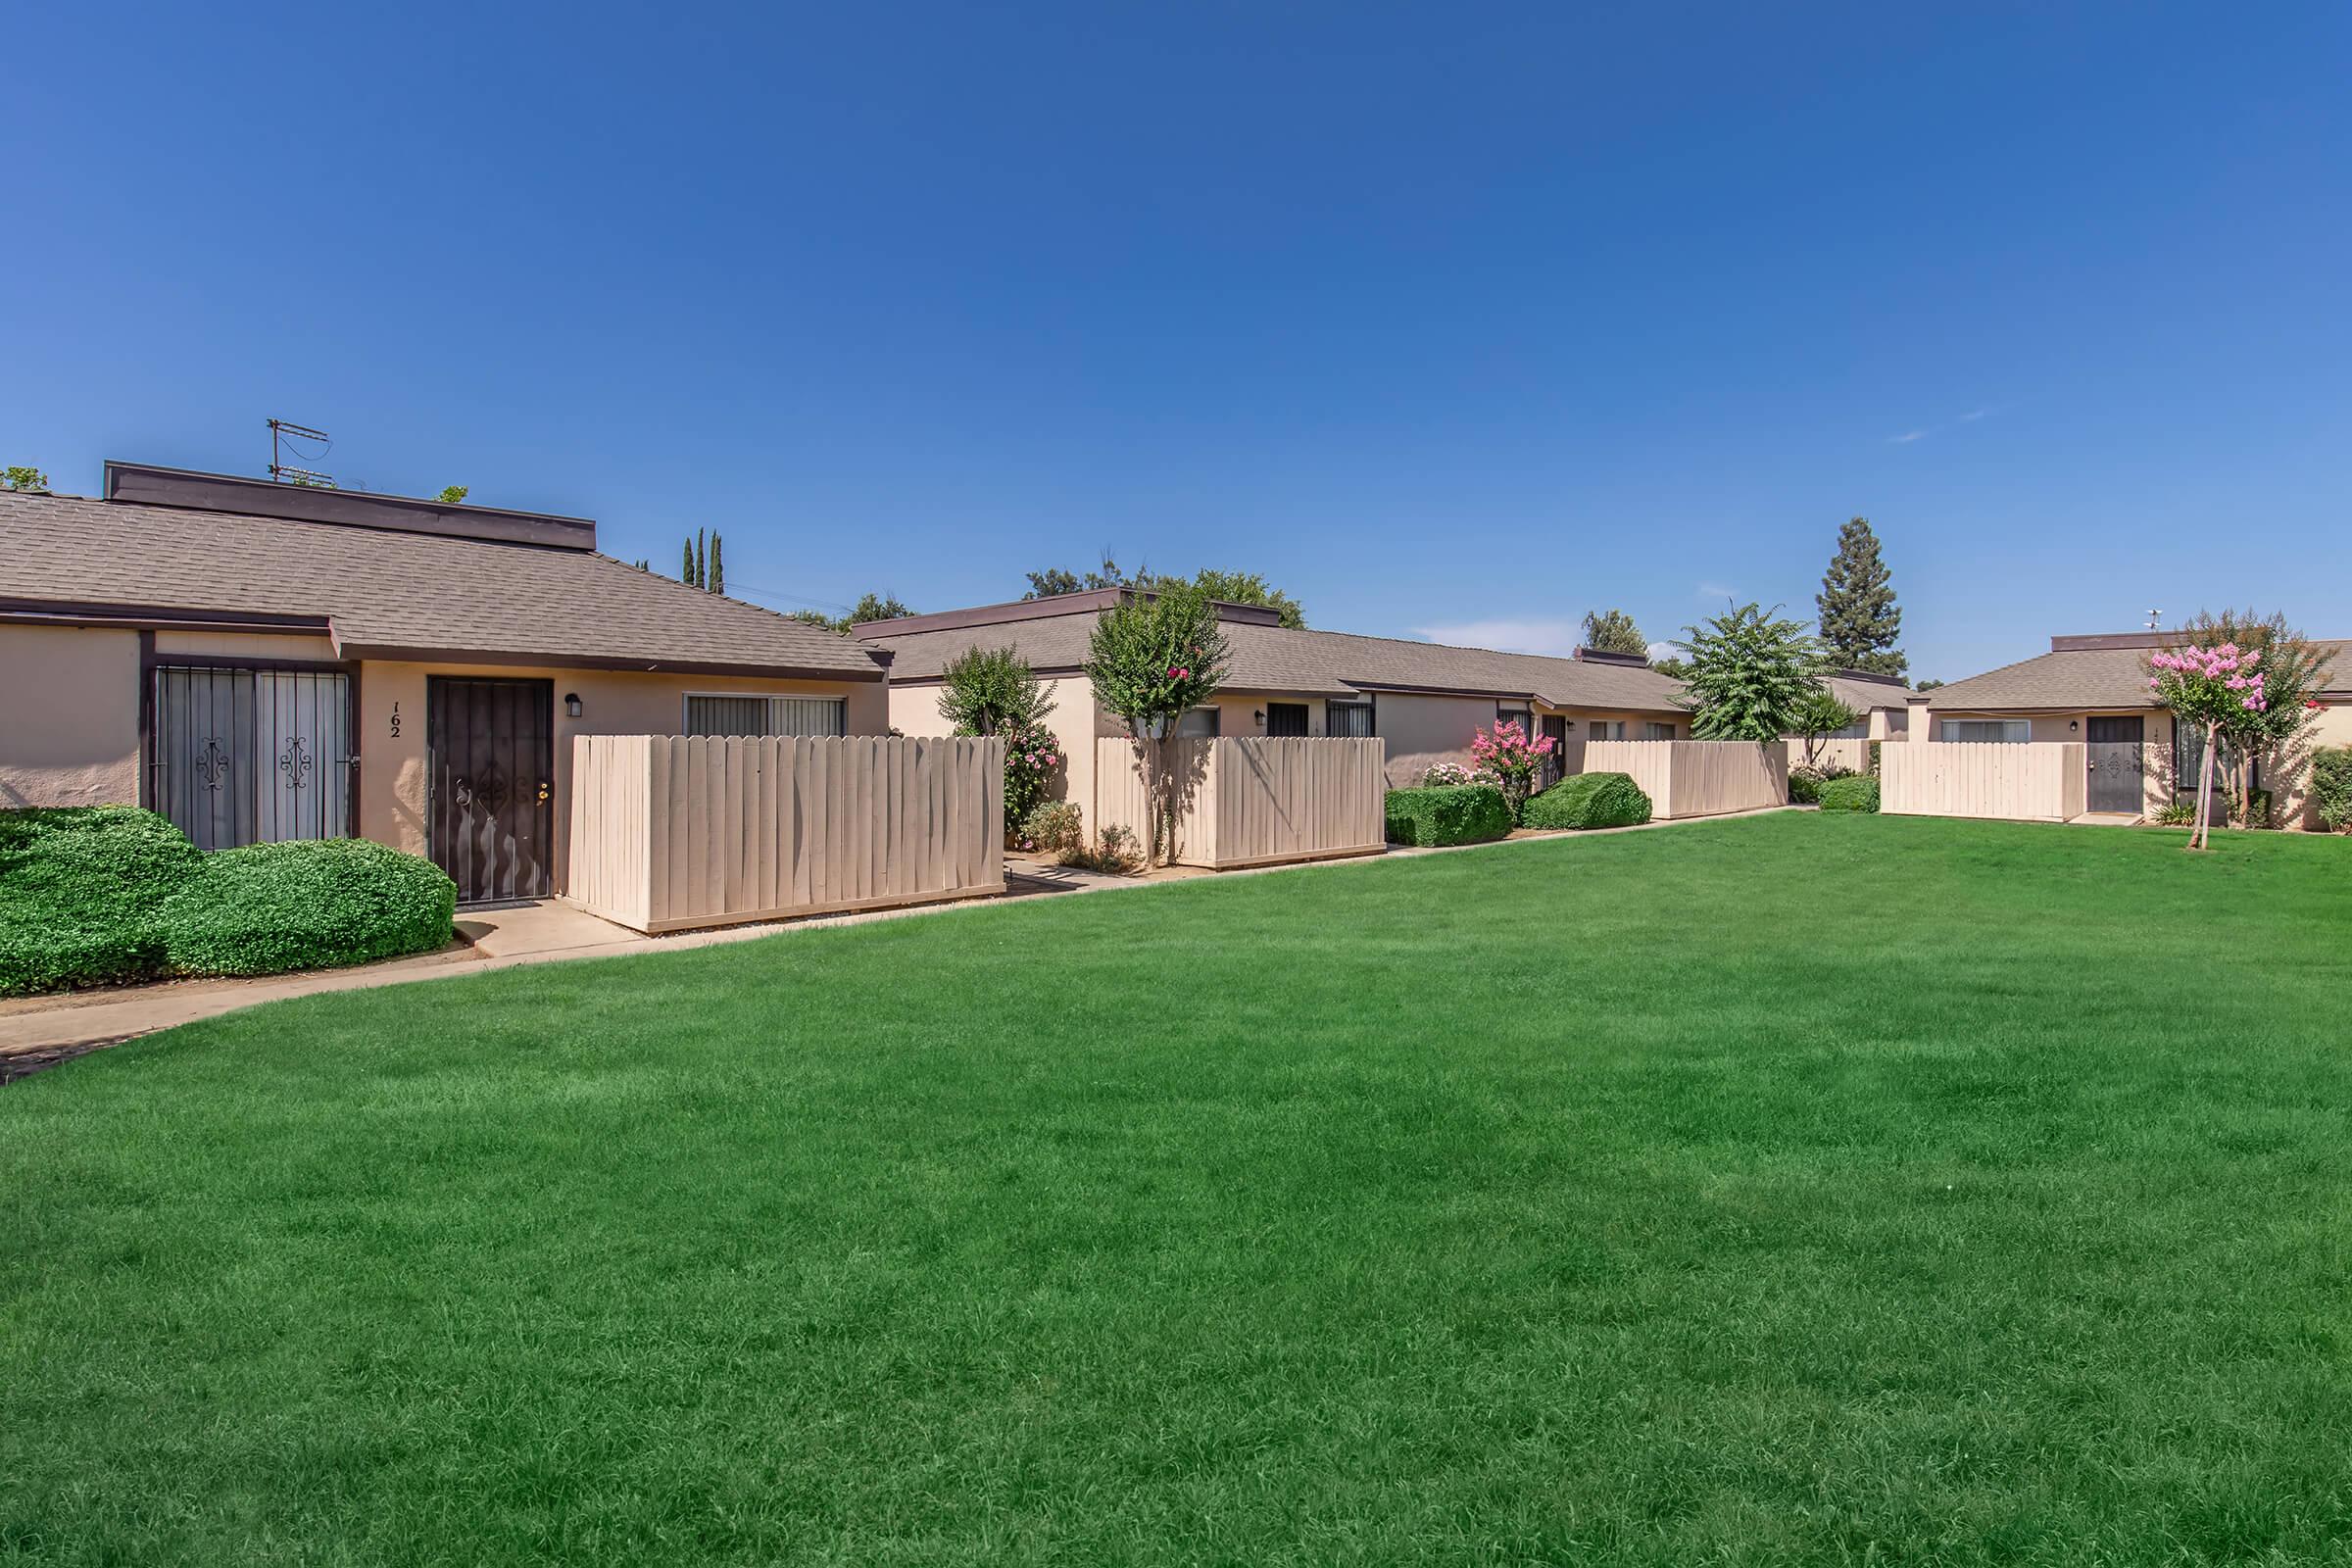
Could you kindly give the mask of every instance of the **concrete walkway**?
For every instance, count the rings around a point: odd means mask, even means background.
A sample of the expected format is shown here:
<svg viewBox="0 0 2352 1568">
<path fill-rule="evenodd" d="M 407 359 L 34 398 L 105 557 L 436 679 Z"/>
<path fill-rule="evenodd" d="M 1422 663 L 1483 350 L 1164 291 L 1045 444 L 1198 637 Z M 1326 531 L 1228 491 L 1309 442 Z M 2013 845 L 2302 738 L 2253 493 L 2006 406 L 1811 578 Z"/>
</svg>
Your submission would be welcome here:
<svg viewBox="0 0 2352 1568">
<path fill-rule="evenodd" d="M 1139 876 L 1109 875 L 1013 858 L 1006 865 L 1007 894 L 995 898 L 646 937 L 552 900 L 462 909 L 457 922 L 462 941 L 436 953 L 344 969 L 251 979 L 174 981 L 136 987 L 0 1000 L 0 1084 L 88 1051 L 152 1032 L 285 998 L 458 977 L 525 964 L 650 954 L 760 939 L 781 933 L 907 918 L 934 917 L 1019 900 L 1144 888 L 1200 878 L 1307 873 L 1378 859 L 1494 851 L 1564 837 L 1591 838 L 1765 814 L 1793 808 L 1770 808 L 1763 810 L 1577 833 L 1520 830 L 1500 842 L 1438 848 L 1391 848 L 1383 855 L 1214 872 L 1175 866 Z"/>
</svg>

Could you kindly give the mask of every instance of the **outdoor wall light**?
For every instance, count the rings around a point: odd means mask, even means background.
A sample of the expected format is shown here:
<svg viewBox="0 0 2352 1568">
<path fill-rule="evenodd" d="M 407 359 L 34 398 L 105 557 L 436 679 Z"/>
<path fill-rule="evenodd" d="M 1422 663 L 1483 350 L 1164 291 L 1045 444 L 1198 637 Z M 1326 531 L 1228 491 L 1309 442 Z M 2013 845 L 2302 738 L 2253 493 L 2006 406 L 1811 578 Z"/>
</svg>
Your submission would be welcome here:
<svg viewBox="0 0 2352 1568">
<path fill-rule="evenodd" d="M 1261 729 L 1265 727 L 1266 717 L 1264 710 L 1260 709 L 1254 711 L 1254 723 Z"/>
<path fill-rule="evenodd" d="M 576 719 L 582 716 L 583 709 L 582 699 L 575 693 L 567 693 L 564 700 L 566 713 L 568 717 Z"/>
<path fill-rule="evenodd" d="M 2079 720 L 2074 719 L 2070 719 L 2068 727 L 2070 732 L 2075 732 L 2079 730 L 2080 726 Z"/>
</svg>

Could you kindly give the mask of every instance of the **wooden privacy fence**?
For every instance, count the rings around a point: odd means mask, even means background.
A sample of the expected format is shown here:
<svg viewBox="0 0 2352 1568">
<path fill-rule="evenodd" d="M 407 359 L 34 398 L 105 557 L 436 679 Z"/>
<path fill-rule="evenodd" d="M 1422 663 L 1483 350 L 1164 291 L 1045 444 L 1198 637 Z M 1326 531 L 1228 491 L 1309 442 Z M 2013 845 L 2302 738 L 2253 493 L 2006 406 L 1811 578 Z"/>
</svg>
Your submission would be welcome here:
<svg viewBox="0 0 2352 1568">
<path fill-rule="evenodd" d="M 2064 821 L 2082 814 L 2086 803 L 2085 746 L 2080 742 L 1978 743 L 1889 743 L 1881 749 L 1881 810 L 1886 813 Z"/>
<path fill-rule="evenodd" d="M 1651 798 L 1653 818 L 1658 820 L 1740 811 L 1787 804 L 1787 758 L 1782 743 L 1692 741 L 1593 741 L 1585 746 L 1584 772 L 1625 772 Z"/>
<path fill-rule="evenodd" d="M 574 740 L 567 901 L 604 918 L 649 933 L 1003 893 L 1003 741 L 981 738 L 577 736 Z"/>
<path fill-rule="evenodd" d="M 1179 785 L 1174 858 L 1177 863 L 1217 869 L 1378 853 L 1385 849 L 1385 743 L 1378 738 L 1220 738 L 1177 740 L 1152 749 L 1164 753 Z M 1120 737 L 1097 740 L 1096 798 L 1092 831 L 1101 826 L 1125 826 L 1148 844 L 1146 777 L 1137 743 Z"/>
<path fill-rule="evenodd" d="M 1867 739 L 1852 737 L 1832 737 L 1820 742 L 1815 749 L 1815 766 L 1825 768 L 1835 764 L 1851 773 L 1864 773 L 1870 771 L 1869 748 L 1873 743 Z M 1805 761 L 1805 743 L 1800 739 L 1785 741 L 1785 763 L 1791 770 Z M 1899 739 L 1886 744 L 1903 744 Z"/>
</svg>

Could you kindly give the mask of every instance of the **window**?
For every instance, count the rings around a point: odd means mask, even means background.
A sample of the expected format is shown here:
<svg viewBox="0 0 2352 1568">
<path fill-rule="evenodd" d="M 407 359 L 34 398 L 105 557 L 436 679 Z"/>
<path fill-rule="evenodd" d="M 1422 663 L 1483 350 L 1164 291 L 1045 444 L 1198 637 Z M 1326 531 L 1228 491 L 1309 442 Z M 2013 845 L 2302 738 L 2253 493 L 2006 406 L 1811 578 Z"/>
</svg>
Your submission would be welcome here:
<svg viewBox="0 0 2352 1568">
<path fill-rule="evenodd" d="M 2174 787 L 2176 795 L 2193 798 L 2199 786 L 2203 745 L 2203 733 L 2193 724 L 2183 724 L 2175 716 L 2173 723 Z M 2237 749 L 2225 737 L 2216 752 L 2214 786 L 2217 793 L 2234 787 L 2234 770 L 2238 762 Z M 2259 758 L 2251 770 L 2250 787 L 2258 790 L 2263 787 Z"/>
<path fill-rule="evenodd" d="M 1374 735 L 1374 707 L 1370 702 L 1329 701 L 1327 705 L 1327 734 L 1337 737 L 1368 738 Z"/>
<path fill-rule="evenodd" d="M 1497 705 L 1495 722 L 1498 726 L 1503 723 L 1516 723 L 1521 727 L 1522 733 L 1532 735 L 1534 731 L 1532 712 L 1528 710 L 1507 708 Z"/>
<path fill-rule="evenodd" d="M 1221 734 L 1221 710 L 1215 707 L 1194 708 L 1181 715 L 1175 732 L 1179 737 L 1194 738 L 1215 738 Z"/>
<path fill-rule="evenodd" d="M 1651 741 L 1671 741 L 1676 739 L 1676 725 L 1669 721 L 1645 721 L 1643 727 L 1643 739 Z"/>
<path fill-rule="evenodd" d="M 752 695 L 689 694 L 685 699 L 685 734 L 693 736 L 789 736 L 835 737 L 847 735 L 845 699 Z"/>
<path fill-rule="evenodd" d="M 338 670 L 162 664 L 154 669 L 150 801 L 203 850 L 221 850 L 262 842 L 344 837 L 349 835 L 353 778 L 349 678 Z"/>
<path fill-rule="evenodd" d="M 1948 742 L 2024 744 L 2031 740 L 2031 723 L 2024 719 L 1966 720 L 1944 719 L 1940 726 L 1940 738 Z"/>
<path fill-rule="evenodd" d="M 1889 736 L 1906 736 L 1908 731 L 1908 710 L 1890 710 L 1888 713 L 1887 728 Z"/>
<path fill-rule="evenodd" d="M 1624 720 L 1588 720 L 1586 726 L 1588 739 L 1592 741 L 1625 740 L 1626 736 L 1626 727 Z"/>
<path fill-rule="evenodd" d="M 1265 732 L 1270 737 L 1293 738 L 1309 736 L 1310 730 L 1310 716 L 1307 705 L 1270 702 L 1264 707 Z"/>
</svg>

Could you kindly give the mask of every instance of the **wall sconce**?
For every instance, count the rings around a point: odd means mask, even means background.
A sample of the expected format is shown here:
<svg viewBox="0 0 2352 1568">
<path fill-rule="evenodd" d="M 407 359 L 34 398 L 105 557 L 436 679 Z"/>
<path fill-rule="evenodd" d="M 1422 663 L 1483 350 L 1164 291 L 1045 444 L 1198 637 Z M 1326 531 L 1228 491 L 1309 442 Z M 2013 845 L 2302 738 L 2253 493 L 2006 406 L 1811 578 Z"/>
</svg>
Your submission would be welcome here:
<svg viewBox="0 0 2352 1568">
<path fill-rule="evenodd" d="M 1255 710 L 1253 717 L 1256 725 L 1261 730 L 1265 727 L 1266 717 L 1264 710 L 1260 709 Z"/>
<path fill-rule="evenodd" d="M 2070 733 L 2079 731 L 2080 726 L 2080 721 L 2075 719 L 2070 719 L 2068 726 Z"/>
<path fill-rule="evenodd" d="M 583 709 L 582 699 L 575 693 L 567 693 L 564 699 L 565 710 L 568 717 L 576 719 L 582 716 Z"/>
</svg>

